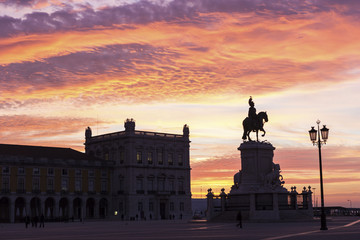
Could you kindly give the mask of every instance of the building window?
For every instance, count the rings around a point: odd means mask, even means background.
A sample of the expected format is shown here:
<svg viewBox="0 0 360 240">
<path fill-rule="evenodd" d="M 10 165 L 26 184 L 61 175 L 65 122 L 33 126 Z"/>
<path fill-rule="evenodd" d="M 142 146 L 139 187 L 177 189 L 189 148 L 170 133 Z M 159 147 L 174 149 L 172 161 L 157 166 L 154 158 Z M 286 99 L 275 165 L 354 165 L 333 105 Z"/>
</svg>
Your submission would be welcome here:
<svg viewBox="0 0 360 240">
<path fill-rule="evenodd" d="M 142 152 L 138 151 L 137 151 L 136 155 L 137 163 L 140 164 L 142 163 Z"/>
<path fill-rule="evenodd" d="M 63 191 L 67 191 L 68 189 L 68 179 L 66 178 L 62 178 L 61 185 L 61 190 Z"/>
<path fill-rule="evenodd" d="M 49 191 L 53 191 L 54 189 L 54 179 L 52 178 L 48 178 L 47 181 L 47 190 Z"/>
<path fill-rule="evenodd" d="M 125 178 L 121 177 L 119 179 L 119 191 L 124 191 L 124 179 Z"/>
<path fill-rule="evenodd" d="M 107 176 L 107 170 L 101 170 L 101 176 L 102 178 L 106 178 Z"/>
<path fill-rule="evenodd" d="M 82 170 L 80 169 L 75 169 L 75 176 L 77 177 L 81 177 L 82 175 Z"/>
<path fill-rule="evenodd" d="M 139 191 L 142 191 L 143 189 L 143 179 L 141 178 L 137 178 L 136 180 L 136 184 L 137 188 L 135 188 Z"/>
<path fill-rule="evenodd" d="M 158 191 L 165 191 L 165 179 L 163 178 L 159 178 L 158 181 Z"/>
<path fill-rule="evenodd" d="M 184 211 L 184 202 L 180 202 L 180 211 Z"/>
<path fill-rule="evenodd" d="M 170 202 L 170 211 L 174 211 L 174 202 Z"/>
<path fill-rule="evenodd" d="M 170 153 L 168 155 L 168 165 L 173 165 L 173 155 L 174 154 Z"/>
<path fill-rule="evenodd" d="M 47 171 L 48 176 L 54 176 L 54 168 L 48 168 Z"/>
<path fill-rule="evenodd" d="M 75 179 L 75 190 L 76 192 L 80 192 L 81 190 L 81 184 L 82 186 L 81 182 L 82 184 L 81 179 Z"/>
<path fill-rule="evenodd" d="M 40 189 L 40 181 L 38 177 L 34 177 L 33 180 L 33 188 L 32 189 L 36 191 Z"/>
<path fill-rule="evenodd" d="M 179 183 L 178 190 L 182 192 L 184 191 L 184 181 L 183 180 L 179 180 L 178 185 Z"/>
<path fill-rule="evenodd" d="M 157 154 L 158 165 L 163 165 L 163 155 L 161 151 L 160 150 Z"/>
<path fill-rule="evenodd" d="M 17 186 L 18 184 L 17 189 L 19 191 L 24 191 L 25 187 L 24 178 L 23 177 L 19 177 L 18 179 Z"/>
<path fill-rule="evenodd" d="M 175 191 L 175 183 L 174 179 L 170 179 L 169 182 L 170 187 L 169 185 L 170 188 L 170 191 Z"/>
<path fill-rule="evenodd" d="M 94 192 L 94 179 L 89 179 L 88 184 L 88 191 L 90 192 Z"/>
<path fill-rule="evenodd" d="M 138 210 L 139 212 L 143 211 L 143 203 L 142 202 L 138 202 Z"/>
<path fill-rule="evenodd" d="M 24 175 L 25 173 L 25 171 L 24 167 L 19 167 L 18 170 L 18 175 Z"/>
<path fill-rule="evenodd" d="M 148 152 L 147 160 L 148 164 L 152 164 L 153 162 L 153 156 L 152 152 Z"/>
<path fill-rule="evenodd" d="M 68 176 L 68 169 L 62 169 L 62 176 Z"/>
<path fill-rule="evenodd" d="M 9 191 L 10 187 L 9 187 L 10 185 L 9 178 L 8 176 L 4 176 L 2 179 L 2 190 L 5 191 Z"/>
<path fill-rule="evenodd" d="M 109 153 L 107 151 L 104 155 L 104 158 L 107 162 L 109 159 Z"/>
<path fill-rule="evenodd" d="M 101 192 L 107 192 L 108 190 L 107 180 L 101 180 Z"/>
<path fill-rule="evenodd" d="M 10 174 L 10 168 L 8 166 L 4 166 L 2 169 L 2 173 L 5 174 Z"/>
<path fill-rule="evenodd" d="M 150 200 L 149 203 L 149 211 L 152 212 L 154 211 L 154 205 L 153 201 Z"/>
<path fill-rule="evenodd" d="M 94 170 L 93 169 L 89 169 L 88 172 L 88 177 L 94 177 L 95 173 L 94 175 Z"/>
<path fill-rule="evenodd" d="M 40 169 L 38 168 L 33 168 L 33 175 L 40 175 Z"/>
<path fill-rule="evenodd" d="M 180 154 L 178 156 L 178 165 L 181 166 L 183 165 L 183 156 L 184 155 Z"/>
<path fill-rule="evenodd" d="M 120 156 L 120 164 L 123 164 L 124 162 L 124 151 L 120 151 L 119 155 L 120 154 L 119 158 Z"/>
<path fill-rule="evenodd" d="M 124 212 L 124 203 L 123 202 L 119 202 L 119 212 Z"/>
<path fill-rule="evenodd" d="M 146 190 L 150 191 L 154 191 L 154 179 L 152 178 L 148 178 L 148 189 Z"/>
</svg>

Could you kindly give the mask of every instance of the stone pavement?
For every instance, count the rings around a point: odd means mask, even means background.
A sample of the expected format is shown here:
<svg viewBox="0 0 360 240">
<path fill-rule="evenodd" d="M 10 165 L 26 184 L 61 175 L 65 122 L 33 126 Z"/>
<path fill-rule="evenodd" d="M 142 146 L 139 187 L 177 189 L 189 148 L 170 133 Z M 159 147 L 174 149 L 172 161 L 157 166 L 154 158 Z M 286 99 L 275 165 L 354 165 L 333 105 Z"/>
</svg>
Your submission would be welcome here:
<svg viewBox="0 0 360 240">
<path fill-rule="evenodd" d="M 360 217 L 335 217 L 328 220 L 328 231 L 320 231 L 320 221 L 304 222 L 259 223 L 249 223 L 245 222 L 242 229 L 236 228 L 236 223 L 209 223 L 203 222 L 191 223 L 184 221 L 173 221 L 167 220 L 162 221 L 130 222 L 106 221 L 90 221 L 82 223 L 78 222 L 60 223 L 46 223 L 45 228 L 31 228 L 26 229 L 24 224 L 0 224 L 0 239 L 15 239 L 19 240 L 24 239 L 42 239 L 51 240 L 70 239 L 75 240 L 126 239 L 193 239 L 243 239 L 247 240 L 258 239 L 268 240 L 287 239 L 291 239 L 296 240 L 300 239 L 339 240 L 356 240 L 360 239 Z"/>
</svg>

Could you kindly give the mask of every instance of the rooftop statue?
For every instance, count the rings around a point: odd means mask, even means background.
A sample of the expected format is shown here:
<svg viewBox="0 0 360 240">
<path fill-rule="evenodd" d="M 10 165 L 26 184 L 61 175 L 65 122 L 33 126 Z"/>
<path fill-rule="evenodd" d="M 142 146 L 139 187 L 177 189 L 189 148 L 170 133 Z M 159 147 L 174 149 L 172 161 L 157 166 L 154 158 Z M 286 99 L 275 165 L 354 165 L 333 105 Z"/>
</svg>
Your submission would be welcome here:
<svg viewBox="0 0 360 240">
<path fill-rule="evenodd" d="M 262 137 L 264 137 L 266 132 L 263 128 L 265 122 L 268 122 L 268 117 L 266 112 L 259 112 L 257 115 L 255 105 L 253 101 L 251 95 L 248 102 L 250 107 L 248 113 L 248 117 L 246 117 L 243 121 L 243 127 L 244 131 L 243 136 L 243 140 L 249 139 L 247 140 L 252 141 L 250 137 L 250 132 L 256 132 L 256 136 L 258 142 L 259 141 L 258 136 L 258 132 L 259 130 L 263 132 Z"/>
</svg>

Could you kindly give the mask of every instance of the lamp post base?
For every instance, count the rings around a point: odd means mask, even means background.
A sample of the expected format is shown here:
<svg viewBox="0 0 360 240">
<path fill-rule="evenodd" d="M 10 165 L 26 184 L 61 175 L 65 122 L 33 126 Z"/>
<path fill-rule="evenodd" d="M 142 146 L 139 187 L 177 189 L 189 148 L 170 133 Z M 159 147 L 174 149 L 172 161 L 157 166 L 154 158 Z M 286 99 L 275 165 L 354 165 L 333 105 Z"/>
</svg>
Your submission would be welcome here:
<svg viewBox="0 0 360 240">
<path fill-rule="evenodd" d="M 326 222 L 326 215 L 323 213 L 321 216 L 321 226 L 320 230 L 328 230 Z"/>
</svg>

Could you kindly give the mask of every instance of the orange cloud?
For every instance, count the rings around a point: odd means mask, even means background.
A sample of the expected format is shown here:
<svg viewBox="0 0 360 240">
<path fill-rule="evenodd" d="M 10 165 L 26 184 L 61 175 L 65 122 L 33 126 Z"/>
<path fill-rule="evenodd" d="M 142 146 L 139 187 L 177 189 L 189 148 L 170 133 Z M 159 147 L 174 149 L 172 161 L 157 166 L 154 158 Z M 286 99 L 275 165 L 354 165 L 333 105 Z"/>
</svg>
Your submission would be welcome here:
<svg viewBox="0 0 360 240">
<path fill-rule="evenodd" d="M 105 99 L 113 99 L 119 96 L 128 101 L 146 102 L 150 100 L 174 99 L 193 100 L 207 95 L 244 93 L 262 93 L 270 91 L 279 91 L 300 84 L 321 81 L 332 83 L 346 79 L 353 79 L 358 75 L 348 74 L 351 70 L 357 67 L 357 59 L 354 54 L 360 49 L 360 42 L 350 35 L 360 35 L 360 31 L 350 18 L 325 12 L 308 19 L 294 16 L 280 16 L 276 18 L 263 17 L 253 14 L 201 13 L 199 19 L 213 19 L 205 27 L 195 22 L 186 23 L 180 22 L 156 22 L 146 25 L 134 25 L 127 27 L 99 27 L 82 31 L 65 31 L 48 34 L 37 34 L 0 39 L 1 56 L 3 68 L 8 74 L 8 80 L 19 69 L 36 62 L 43 63 L 36 71 L 29 72 L 30 80 L 36 84 L 36 77 L 50 83 L 37 86 L 27 85 L 27 79 L 18 79 L 23 83 L 14 91 L 4 92 L 1 98 L 10 98 L 15 95 L 24 100 L 38 97 L 46 99 L 64 95 L 70 98 L 78 98 L 80 92 L 83 97 L 94 96 Z M 79 71 L 75 71 L 64 61 L 71 61 L 68 56 L 79 56 L 74 64 L 79 64 Z M 107 51 L 107 56 L 114 55 L 114 63 L 102 62 L 103 53 L 99 51 Z M 58 75 L 62 76 L 63 85 L 52 85 Z M 122 46 L 122 52 L 113 52 L 110 46 Z M 103 67 L 105 71 L 94 73 L 95 68 Z M 242 20 L 253 20 L 244 24 L 240 24 Z M 134 44 L 138 44 L 138 48 L 133 48 Z M 83 53 L 84 59 L 79 58 Z M 49 73 L 50 66 L 54 66 Z"/>
<path fill-rule="evenodd" d="M 74 118 L 58 117 L 60 118 L 52 117 L 41 117 L 26 115 L 15 115 L 11 116 L 0 116 L 0 138 L 4 141 L 6 138 L 6 143 L 32 145 L 39 145 L 61 147 L 68 147 L 70 146 L 80 151 L 84 150 L 83 144 L 84 139 L 82 138 L 83 134 L 78 130 L 80 129 L 85 130 L 86 126 L 99 124 L 98 120 L 91 118 Z M 76 138 L 68 137 L 76 133 Z M 105 123 L 110 123 L 101 121 L 100 124 Z M 58 139 L 55 142 L 54 139 Z"/>
</svg>

